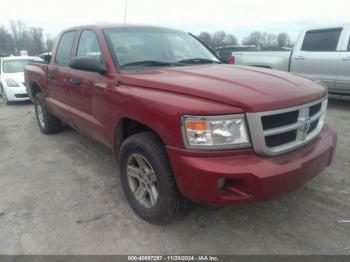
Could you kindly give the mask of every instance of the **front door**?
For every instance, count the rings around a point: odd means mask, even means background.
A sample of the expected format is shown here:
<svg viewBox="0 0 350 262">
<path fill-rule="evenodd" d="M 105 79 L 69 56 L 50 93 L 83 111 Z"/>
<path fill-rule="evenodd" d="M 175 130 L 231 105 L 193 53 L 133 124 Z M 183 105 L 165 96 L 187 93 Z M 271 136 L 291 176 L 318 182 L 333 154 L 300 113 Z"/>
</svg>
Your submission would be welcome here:
<svg viewBox="0 0 350 262">
<path fill-rule="evenodd" d="M 344 52 L 341 53 L 339 61 L 338 72 L 336 83 L 336 87 L 334 91 L 334 92 L 341 93 L 345 93 L 350 94 L 350 38 L 348 38 L 346 43 L 345 44 L 346 48 Z M 350 34 L 350 29 L 349 32 Z"/>
<path fill-rule="evenodd" d="M 82 132 L 87 134 L 104 144 L 109 145 L 107 127 L 110 120 L 110 88 L 115 87 L 115 79 L 98 73 L 79 70 L 75 69 L 71 69 L 69 81 L 71 108 L 74 126 Z M 99 42 L 95 32 L 92 30 L 88 29 L 82 31 L 76 51 L 76 57 L 83 56 L 89 56 L 94 58 L 103 64 L 104 62 Z"/>
<path fill-rule="evenodd" d="M 340 36 L 341 36 L 342 28 L 330 28 L 332 29 L 312 30 L 306 32 L 304 38 L 302 45 L 294 50 L 291 60 L 291 65 L 290 72 L 297 73 L 315 79 L 317 79 L 323 82 L 331 89 L 335 87 L 337 69 L 340 53 L 338 49 Z"/>
</svg>

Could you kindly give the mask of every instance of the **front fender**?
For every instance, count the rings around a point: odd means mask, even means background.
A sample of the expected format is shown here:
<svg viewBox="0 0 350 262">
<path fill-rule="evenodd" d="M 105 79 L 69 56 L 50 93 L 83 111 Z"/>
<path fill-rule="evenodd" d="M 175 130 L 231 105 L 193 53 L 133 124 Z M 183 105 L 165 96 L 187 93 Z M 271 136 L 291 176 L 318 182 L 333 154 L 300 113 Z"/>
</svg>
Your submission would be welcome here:
<svg viewBox="0 0 350 262">
<path fill-rule="evenodd" d="M 201 98 L 179 94 L 175 92 L 170 92 L 149 88 L 127 86 L 123 86 L 119 86 L 111 93 L 111 112 L 113 123 L 111 130 L 114 130 L 119 120 L 126 117 L 138 121 L 156 132 L 165 144 L 175 147 L 182 148 L 184 147 L 180 123 L 182 115 L 221 115 L 237 113 L 242 113 L 241 109 L 232 106 Z M 114 132 L 110 135 L 114 137 Z"/>
</svg>

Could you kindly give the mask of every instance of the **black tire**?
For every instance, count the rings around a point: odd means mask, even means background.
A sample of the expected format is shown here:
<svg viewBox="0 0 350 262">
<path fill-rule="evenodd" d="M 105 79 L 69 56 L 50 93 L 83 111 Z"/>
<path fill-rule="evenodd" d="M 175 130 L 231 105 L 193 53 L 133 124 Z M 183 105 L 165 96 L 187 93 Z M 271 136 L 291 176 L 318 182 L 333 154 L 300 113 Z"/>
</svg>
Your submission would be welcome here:
<svg viewBox="0 0 350 262">
<path fill-rule="evenodd" d="M 11 103 L 8 99 L 5 91 L 2 85 L 0 83 L 0 89 L 2 100 L 6 105 L 10 105 Z"/>
<path fill-rule="evenodd" d="M 174 176 L 172 172 L 167 154 L 163 145 L 158 136 L 151 132 L 143 132 L 131 136 L 122 144 L 120 152 L 119 161 L 120 176 L 123 189 L 126 196 L 132 208 L 137 215 L 148 222 L 158 224 L 165 224 L 170 222 L 182 208 L 185 202 L 185 200 L 178 191 Z M 136 154 L 140 155 L 147 160 L 153 169 L 157 180 L 158 198 L 154 207 L 146 208 L 139 203 L 131 189 L 129 184 L 127 170 L 129 157 Z"/>
<path fill-rule="evenodd" d="M 43 93 L 37 93 L 35 96 L 34 106 L 35 108 L 35 113 L 38 124 L 39 127 L 41 132 L 45 134 L 51 134 L 59 132 L 62 128 L 62 124 L 61 120 L 49 112 L 46 106 L 44 98 L 42 94 Z M 39 119 L 39 111 L 41 107 L 43 119 L 42 123 Z"/>
</svg>

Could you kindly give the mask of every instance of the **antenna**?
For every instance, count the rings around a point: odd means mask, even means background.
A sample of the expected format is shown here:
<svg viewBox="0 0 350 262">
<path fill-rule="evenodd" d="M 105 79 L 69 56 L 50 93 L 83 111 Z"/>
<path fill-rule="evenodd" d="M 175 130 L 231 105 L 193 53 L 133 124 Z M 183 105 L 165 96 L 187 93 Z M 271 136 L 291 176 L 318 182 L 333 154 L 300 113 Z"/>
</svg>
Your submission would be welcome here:
<svg viewBox="0 0 350 262">
<path fill-rule="evenodd" d="M 127 8 L 128 0 L 125 0 L 125 6 L 124 19 L 124 27 L 126 23 L 127 12 Z"/>
</svg>

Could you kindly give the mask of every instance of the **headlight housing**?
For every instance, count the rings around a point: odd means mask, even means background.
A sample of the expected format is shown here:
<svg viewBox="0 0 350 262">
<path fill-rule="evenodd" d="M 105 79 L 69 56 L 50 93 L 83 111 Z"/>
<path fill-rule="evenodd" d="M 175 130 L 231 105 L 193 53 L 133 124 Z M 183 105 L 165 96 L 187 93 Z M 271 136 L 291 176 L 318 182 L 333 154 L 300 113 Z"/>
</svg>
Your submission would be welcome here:
<svg viewBox="0 0 350 262">
<path fill-rule="evenodd" d="M 5 81 L 8 87 L 19 87 L 19 85 L 16 81 L 11 78 L 6 78 Z"/>
<path fill-rule="evenodd" d="M 206 149 L 229 149 L 249 147 L 251 146 L 247 127 L 244 114 L 239 114 L 235 115 L 213 116 L 189 116 L 187 115 L 182 117 L 182 128 L 184 143 L 187 148 Z"/>
</svg>

